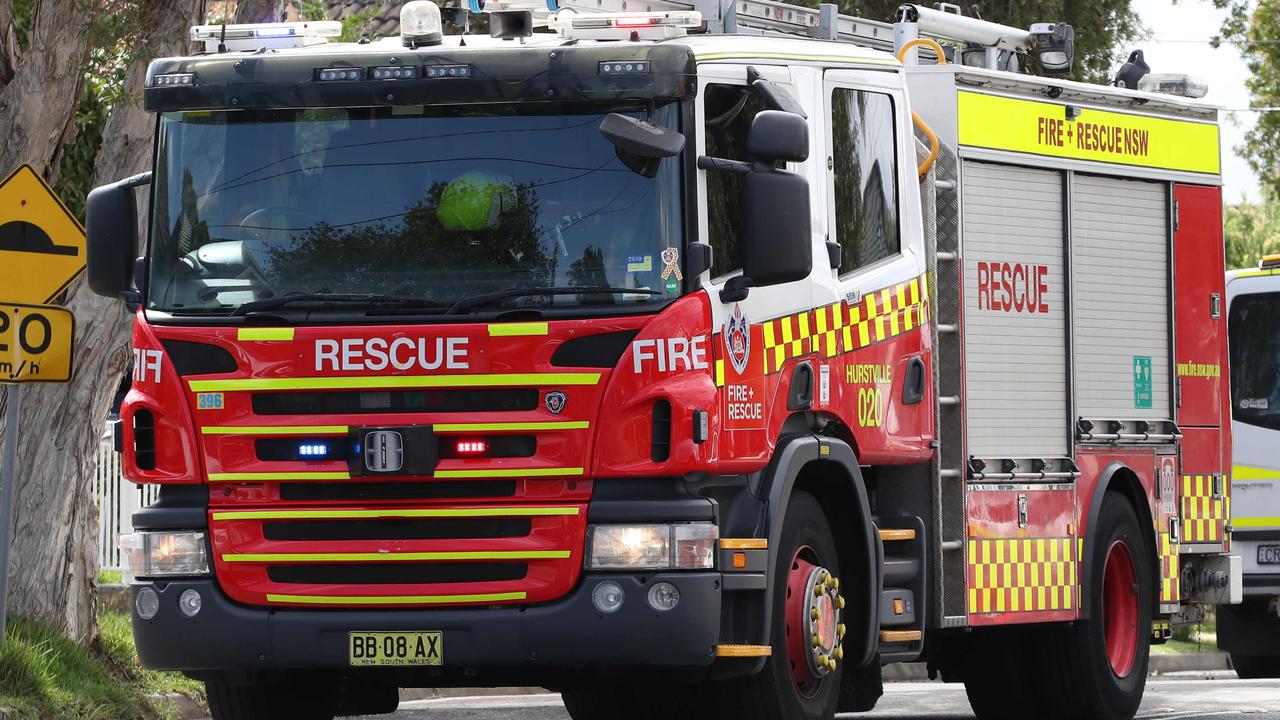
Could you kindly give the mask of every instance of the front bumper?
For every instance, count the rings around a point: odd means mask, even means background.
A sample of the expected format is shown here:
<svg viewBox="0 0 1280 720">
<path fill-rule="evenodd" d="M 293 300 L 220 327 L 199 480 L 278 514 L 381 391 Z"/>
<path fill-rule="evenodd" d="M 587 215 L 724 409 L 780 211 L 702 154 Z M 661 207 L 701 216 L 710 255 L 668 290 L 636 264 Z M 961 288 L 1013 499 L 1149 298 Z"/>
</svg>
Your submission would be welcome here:
<svg viewBox="0 0 1280 720">
<path fill-rule="evenodd" d="M 601 666 L 703 666 L 711 664 L 720 632 L 722 575 L 718 572 L 641 574 L 585 574 L 574 591 L 558 601 L 542 605 L 446 609 L 355 609 L 325 610 L 253 607 L 237 604 L 223 594 L 212 578 L 152 584 L 160 597 L 160 612 L 150 621 L 133 615 L 134 635 L 141 663 L 148 668 L 197 672 L 302 669 L 340 669 L 348 666 L 348 631 L 443 631 L 444 667 L 529 669 Z M 601 615 L 592 605 L 591 590 L 606 577 L 621 584 L 627 596 L 620 610 Z M 657 612 L 646 603 L 647 588 L 659 581 L 671 582 L 680 590 L 680 603 L 671 611 Z M 194 619 L 178 613 L 178 596 L 189 587 L 203 595 L 203 607 Z"/>
</svg>

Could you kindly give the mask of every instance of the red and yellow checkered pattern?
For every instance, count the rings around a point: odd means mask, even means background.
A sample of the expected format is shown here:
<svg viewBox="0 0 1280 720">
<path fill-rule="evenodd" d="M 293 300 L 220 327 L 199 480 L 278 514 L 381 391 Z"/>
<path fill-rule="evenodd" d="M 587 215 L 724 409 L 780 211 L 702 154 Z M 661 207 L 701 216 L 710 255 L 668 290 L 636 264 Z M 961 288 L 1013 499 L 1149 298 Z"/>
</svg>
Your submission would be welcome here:
<svg viewBox="0 0 1280 720">
<path fill-rule="evenodd" d="M 764 351 L 764 368 L 766 374 L 779 372 L 788 360 L 814 353 L 830 358 L 840 354 L 852 352 L 907 332 L 927 323 L 927 276 L 923 276 L 866 294 L 856 304 L 842 301 L 796 314 L 768 321 L 763 324 Z"/>
<path fill-rule="evenodd" d="M 1178 544 L 1171 541 L 1170 532 L 1157 528 L 1160 569 L 1160 603 L 1176 603 L 1180 601 L 1179 565 L 1179 551 Z"/>
<path fill-rule="evenodd" d="M 1074 555 L 1075 537 L 1058 538 L 1024 538 L 976 539 L 968 541 L 968 609 L 970 614 L 1064 610 L 1074 610 L 1077 606 L 1077 559 Z"/>
<path fill-rule="evenodd" d="M 1224 496 L 1228 479 L 1221 476 L 1218 487 L 1221 493 L 1214 495 L 1214 475 L 1184 475 L 1181 507 L 1182 543 L 1219 543 L 1224 541 L 1224 527 L 1230 512 L 1230 499 Z"/>
</svg>

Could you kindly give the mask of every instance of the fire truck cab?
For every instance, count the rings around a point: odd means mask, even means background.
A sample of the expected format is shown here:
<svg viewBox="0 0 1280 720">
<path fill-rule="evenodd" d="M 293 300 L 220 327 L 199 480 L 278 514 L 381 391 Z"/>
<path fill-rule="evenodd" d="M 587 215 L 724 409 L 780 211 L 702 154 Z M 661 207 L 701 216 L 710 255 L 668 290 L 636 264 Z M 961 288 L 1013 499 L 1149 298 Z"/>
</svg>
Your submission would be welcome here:
<svg viewBox="0 0 1280 720">
<path fill-rule="evenodd" d="M 154 172 L 95 189 L 88 201 L 89 281 L 97 293 L 125 296 L 136 312 L 134 376 L 118 429 L 129 479 L 160 485 L 160 501 L 135 515 L 130 537 L 135 635 L 142 663 L 205 680 L 215 719 L 391 712 L 400 686 L 542 685 L 560 691 L 572 717 L 819 718 L 875 706 L 883 663 L 924 660 L 945 680 L 963 682 L 979 717 L 1132 718 L 1142 697 L 1149 647 L 1204 604 L 1240 601 L 1239 559 L 1230 556 L 1227 407 L 1221 221 L 1217 111 L 1190 98 L 1020 74 L 1018 62 L 1070 68 L 1070 27 L 1052 25 L 1020 30 L 907 4 L 892 25 L 762 0 L 544 9 L 489 0 L 489 35 L 444 35 L 435 4 L 406 3 L 398 39 L 330 44 L 328 23 L 193 27 L 206 52 L 152 62 L 143 100 L 159 118 Z M 151 185 L 146 244 L 134 232 L 134 188 Z"/>
</svg>

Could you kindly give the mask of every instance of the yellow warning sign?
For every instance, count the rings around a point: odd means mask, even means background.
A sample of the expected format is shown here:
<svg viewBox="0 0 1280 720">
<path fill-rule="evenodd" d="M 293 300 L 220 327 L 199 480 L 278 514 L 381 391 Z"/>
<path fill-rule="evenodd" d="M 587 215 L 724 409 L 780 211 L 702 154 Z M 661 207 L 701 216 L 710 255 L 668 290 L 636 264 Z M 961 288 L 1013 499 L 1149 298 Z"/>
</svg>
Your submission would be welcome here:
<svg viewBox="0 0 1280 720">
<path fill-rule="evenodd" d="M 1218 126 L 1212 123 L 1178 120 L 1075 107 L 1074 117 L 1068 117 L 1067 107 L 1060 104 L 1003 97 L 972 92 L 958 92 L 959 143 L 963 145 L 1081 160 L 1212 174 L 1220 173 Z"/>
<path fill-rule="evenodd" d="M 22 165 L 0 184 L 0 270 L 4 275 L 4 282 L 0 284 L 0 302 L 31 304 L 49 304 L 71 284 L 84 270 L 86 256 L 84 231 L 80 224 L 38 173 L 28 165 Z"/>
<path fill-rule="evenodd" d="M 8 304 L 0 304 L 0 383 L 49 382 L 67 382 L 71 379 L 74 330 L 74 318 L 71 312 L 61 307 Z"/>
</svg>

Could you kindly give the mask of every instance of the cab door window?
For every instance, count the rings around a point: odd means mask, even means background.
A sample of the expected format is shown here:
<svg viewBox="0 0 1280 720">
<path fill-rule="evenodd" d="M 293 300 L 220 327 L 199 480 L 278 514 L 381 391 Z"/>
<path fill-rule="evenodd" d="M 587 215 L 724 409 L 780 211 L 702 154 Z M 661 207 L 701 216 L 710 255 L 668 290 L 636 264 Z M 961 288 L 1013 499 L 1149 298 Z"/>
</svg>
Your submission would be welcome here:
<svg viewBox="0 0 1280 720">
<path fill-rule="evenodd" d="M 1280 431 L 1280 292 L 1240 295 L 1232 301 L 1228 317 L 1230 384 L 1234 421 Z"/>
<path fill-rule="evenodd" d="M 769 108 L 745 85 L 711 84 L 706 86 L 704 96 L 706 155 L 735 160 L 750 161 L 746 151 L 747 135 L 756 113 Z M 708 236 L 707 240 L 713 249 L 712 278 L 718 278 L 740 270 L 743 263 L 740 241 L 742 217 L 740 199 L 742 176 L 733 173 L 707 172 L 705 176 L 707 194 Z"/>
<path fill-rule="evenodd" d="M 834 240 L 841 246 L 841 273 L 848 274 L 898 254 L 901 248 L 900 243 L 895 131 L 893 99 L 887 94 L 846 88 L 834 88 L 831 97 L 832 156 L 835 214 Z"/>
</svg>

